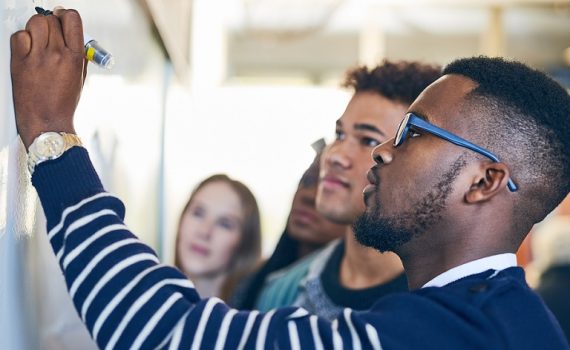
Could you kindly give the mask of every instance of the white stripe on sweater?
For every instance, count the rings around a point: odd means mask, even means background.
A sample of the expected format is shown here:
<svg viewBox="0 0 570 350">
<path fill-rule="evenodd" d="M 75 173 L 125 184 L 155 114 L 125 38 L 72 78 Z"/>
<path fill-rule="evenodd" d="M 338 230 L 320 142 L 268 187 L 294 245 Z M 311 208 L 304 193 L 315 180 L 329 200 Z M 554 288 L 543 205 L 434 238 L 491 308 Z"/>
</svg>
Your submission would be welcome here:
<svg viewBox="0 0 570 350">
<path fill-rule="evenodd" d="M 239 312 L 235 309 L 231 309 L 224 317 L 224 318 L 220 327 L 220 330 L 217 339 L 216 343 L 215 350 L 221 350 L 224 348 L 230 326 L 234 316 Z"/>
<path fill-rule="evenodd" d="M 137 336 L 130 348 L 133 349 L 139 349 L 155 327 L 158 323 L 164 316 L 173 304 L 177 301 L 183 298 L 181 293 L 176 292 L 169 297 L 166 301 L 155 313 L 147 322 L 143 328 Z"/>
<path fill-rule="evenodd" d="M 372 325 L 368 324 L 367 324 L 365 328 L 369 339 L 372 346 L 374 350 L 382 350 L 382 348 L 380 340 L 377 331 Z"/>
<path fill-rule="evenodd" d="M 264 315 L 260 325 L 256 343 L 256 349 L 263 349 L 266 341 L 267 332 L 268 332 L 269 325 L 274 314 L 275 314 L 276 310 L 271 310 L 266 314 Z"/>
<path fill-rule="evenodd" d="M 120 262 L 108 271 L 105 274 L 97 283 L 89 293 L 87 297 L 83 303 L 81 311 L 81 317 L 84 321 L 86 318 L 86 314 L 89 307 L 94 299 L 100 291 L 107 283 L 109 281 L 124 269 L 138 262 L 145 261 L 152 261 L 158 264 L 159 262 L 157 258 L 153 254 L 147 253 L 142 253 L 130 257 Z"/>
<path fill-rule="evenodd" d="M 61 259 L 64 253 L 66 241 L 70 234 L 74 231 L 91 222 L 100 217 L 108 215 L 112 215 L 116 216 L 115 212 L 109 209 L 105 209 L 93 214 L 89 215 L 81 218 L 72 223 L 67 229 L 64 234 L 62 247 L 56 252 L 56 256 L 57 260 L 61 263 Z"/>
<path fill-rule="evenodd" d="M 173 279 L 164 279 L 157 283 L 147 290 L 138 298 L 132 303 L 126 314 L 122 317 L 121 321 L 114 331 L 110 339 L 105 348 L 108 349 L 114 349 L 117 342 L 124 331 L 138 311 L 156 294 L 158 290 L 168 285 L 190 288 L 193 287 L 189 280 L 177 279 L 171 278 Z"/>
<path fill-rule="evenodd" d="M 98 340 L 98 334 L 102 326 L 107 318 L 118 305 L 139 282 L 146 276 L 152 272 L 164 266 L 161 265 L 156 265 L 145 270 L 140 273 L 131 281 L 118 293 L 112 299 L 98 316 L 96 321 L 93 327 L 93 338 Z"/>
<path fill-rule="evenodd" d="M 84 199 L 78 203 L 72 206 L 66 208 L 63 212 L 59 223 L 50 230 L 47 237 L 51 240 L 63 227 L 66 217 L 74 211 L 86 204 L 97 199 L 105 197 L 115 197 L 107 192 L 101 192 L 91 197 Z"/>
<path fill-rule="evenodd" d="M 249 313 L 247 321 L 243 331 L 243 333 L 238 346 L 238 350 L 242 350 L 245 346 L 254 324 L 255 320 L 255 319 L 259 313 L 260 312 L 255 310 Z"/>
<path fill-rule="evenodd" d="M 206 326 L 209 320 L 210 315 L 215 305 L 223 302 L 217 298 L 210 298 L 207 302 L 201 315 L 199 323 L 197 328 L 195 332 L 194 341 L 193 339 L 191 350 L 199 350 L 202 342 L 202 340 Z"/>
<path fill-rule="evenodd" d="M 313 314 L 310 318 L 310 323 L 313 340 L 315 344 L 315 349 L 318 350 L 324 350 L 324 346 L 322 342 L 318 328 L 318 316 L 314 315 Z"/>
<path fill-rule="evenodd" d="M 63 269 L 67 269 L 70 263 L 78 256 L 90 245 L 96 240 L 100 238 L 108 233 L 115 231 L 124 230 L 129 230 L 124 224 L 112 224 L 114 225 L 105 226 L 101 229 L 97 231 L 86 239 L 80 244 L 68 253 L 66 254 L 62 264 L 63 265 Z"/>
<path fill-rule="evenodd" d="M 125 239 L 108 246 L 99 252 L 96 256 L 91 259 L 87 265 L 82 268 L 82 271 L 73 282 L 69 290 L 69 293 L 73 299 L 78 289 L 88 276 L 99 263 L 104 258 L 115 250 L 123 246 L 140 243 L 139 239 L 133 238 L 128 238 L 130 239 Z"/>
<path fill-rule="evenodd" d="M 352 313 L 352 309 L 345 308 L 343 312 L 344 316 L 351 334 L 352 340 L 352 348 L 356 350 L 361 350 L 362 346 L 358 335 L 353 324 L 351 317 Z"/>
<path fill-rule="evenodd" d="M 114 210 L 108 209 L 103 209 L 99 211 L 82 217 L 78 219 L 74 222 L 69 225 L 66 230 L 64 235 L 64 239 L 67 239 L 72 232 L 85 225 L 93 221 L 98 218 L 109 215 L 119 217 Z"/>
<path fill-rule="evenodd" d="M 343 348 L 343 343 L 342 338 L 338 332 L 338 319 L 332 322 L 332 330 L 333 344 L 333 348 L 336 350 L 342 350 Z"/>
<path fill-rule="evenodd" d="M 296 350 L 301 350 L 300 343 L 297 327 L 294 321 L 290 321 L 288 324 L 289 337 L 290 341 L 291 349 Z"/>
<path fill-rule="evenodd" d="M 169 350 L 178 350 L 179 348 L 182 335 L 187 318 L 190 312 L 189 310 L 181 319 L 177 324 L 174 329 L 174 330 L 171 343 L 170 342 Z"/>
</svg>

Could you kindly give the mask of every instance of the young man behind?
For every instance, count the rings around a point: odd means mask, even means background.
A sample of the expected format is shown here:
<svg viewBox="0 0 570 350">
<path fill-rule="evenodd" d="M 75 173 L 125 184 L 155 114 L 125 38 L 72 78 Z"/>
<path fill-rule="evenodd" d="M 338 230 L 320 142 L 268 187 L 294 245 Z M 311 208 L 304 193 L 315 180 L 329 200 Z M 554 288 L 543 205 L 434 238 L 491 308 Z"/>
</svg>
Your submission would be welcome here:
<svg viewBox="0 0 570 350">
<path fill-rule="evenodd" d="M 287 270 L 275 273 L 262 291 L 255 308 L 265 312 L 277 307 L 292 305 L 301 306 L 310 312 L 332 320 L 346 307 L 357 310 L 367 310 L 380 298 L 391 293 L 407 291 L 407 282 L 399 256 L 391 252 L 381 253 L 361 245 L 354 240 L 353 223 L 365 210 L 362 194 L 363 189 L 367 185 L 366 172 L 374 164 L 370 154 L 374 148 L 388 139 L 394 134 L 406 110 L 421 91 L 441 76 L 441 67 L 414 62 L 397 62 L 386 61 L 371 69 L 362 67 L 348 71 L 343 85 L 353 90 L 354 94 L 341 117 L 336 122 L 335 140 L 325 151 L 322 158 L 319 186 L 317 192 L 317 210 L 330 220 L 347 226 L 344 238 L 333 243 L 321 251 L 297 263 Z"/>
</svg>

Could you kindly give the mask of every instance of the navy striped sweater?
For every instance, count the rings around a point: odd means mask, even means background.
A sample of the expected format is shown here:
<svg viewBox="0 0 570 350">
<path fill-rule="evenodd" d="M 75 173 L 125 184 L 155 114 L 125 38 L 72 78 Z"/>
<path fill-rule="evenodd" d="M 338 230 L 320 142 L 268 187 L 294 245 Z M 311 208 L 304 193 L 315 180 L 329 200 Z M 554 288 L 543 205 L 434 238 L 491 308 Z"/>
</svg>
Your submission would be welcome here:
<svg viewBox="0 0 570 350">
<path fill-rule="evenodd" d="M 68 151 L 59 159 L 41 164 L 37 168 L 32 179 L 47 218 L 49 239 L 64 274 L 68 289 L 78 313 L 101 349 L 259 349 L 268 348 L 291 349 L 443 349 L 538 349 L 568 349 L 556 323 L 541 301 L 527 286 L 521 269 L 516 268 L 470 276 L 441 288 L 427 288 L 411 293 L 398 294 L 382 299 L 369 312 L 355 312 L 346 308 L 338 319 L 332 322 L 308 314 L 305 310 L 293 307 L 278 309 L 265 313 L 232 310 L 217 298 L 201 299 L 190 282 L 177 269 L 161 264 L 152 249 L 139 241 L 123 223 L 125 209 L 121 201 L 104 191 L 85 149 L 77 147 Z"/>
</svg>

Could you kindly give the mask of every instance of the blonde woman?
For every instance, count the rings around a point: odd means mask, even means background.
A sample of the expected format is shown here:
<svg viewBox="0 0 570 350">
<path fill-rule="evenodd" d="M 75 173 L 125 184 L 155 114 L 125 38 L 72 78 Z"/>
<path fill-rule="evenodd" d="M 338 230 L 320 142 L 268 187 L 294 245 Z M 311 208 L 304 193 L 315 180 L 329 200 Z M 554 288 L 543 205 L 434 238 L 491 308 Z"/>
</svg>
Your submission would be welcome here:
<svg viewBox="0 0 570 350">
<path fill-rule="evenodd" d="M 194 282 L 197 290 L 203 297 L 217 296 L 225 300 L 232 292 L 235 285 L 241 277 L 252 270 L 260 257 L 261 244 L 260 217 L 256 200 L 252 193 L 245 185 L 222 174 L 218 174 L 210 177 L 201 182 L 193 191 L 182 213 L 179 223 L 176 242 L 175 265 Z"/>
</svg>

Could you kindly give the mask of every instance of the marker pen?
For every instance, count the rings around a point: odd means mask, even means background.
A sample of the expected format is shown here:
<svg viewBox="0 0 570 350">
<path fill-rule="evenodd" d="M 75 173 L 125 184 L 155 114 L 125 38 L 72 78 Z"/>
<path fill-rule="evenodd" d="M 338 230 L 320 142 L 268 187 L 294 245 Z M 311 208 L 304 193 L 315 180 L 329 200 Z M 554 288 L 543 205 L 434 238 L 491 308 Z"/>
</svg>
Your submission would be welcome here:
<svg viewBox="0 0 570 350">
<path fill-rule="evenodd" d="M 102 47 L 101 47 L 99 43 L 88 35 L 84 33 L 84 41 L 85 55 L 87 60 L 92 62 L 101 67 L 109 70 L 112 69 L 115 63 L 114 56 Z M 50 10 L 46 10 L 41 7 L 35 7 L 36 13 L 44 15 L 50 15 L 54 13 Z"/>
<path fill-rule="evenodd" d="M 105 69 L 110 70 L 112 69 L 115 63 L 114 57 L 110 53 L 100 46 L 98 42 L 90 37 L 88 34 L 84 34 L 84 43 L 86 58 L 90 61 Z"/>
</svg>

